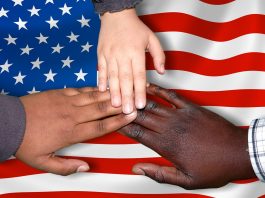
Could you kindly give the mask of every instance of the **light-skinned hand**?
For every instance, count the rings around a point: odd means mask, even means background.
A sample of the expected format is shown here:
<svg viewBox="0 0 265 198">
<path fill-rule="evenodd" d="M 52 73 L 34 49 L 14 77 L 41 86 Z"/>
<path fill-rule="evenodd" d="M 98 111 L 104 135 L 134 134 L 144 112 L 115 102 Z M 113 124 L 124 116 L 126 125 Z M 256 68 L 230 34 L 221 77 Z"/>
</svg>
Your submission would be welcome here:
<svg viewBox="0 0 265 198">
<path fill-rule="evenodd" d="M 153 58 L 154 66 L 158 73 L 164 73 L 165 57 L 163 50 L 157 37 L 138 17 L 134 9 L 128 9 L 120 12 L 110 13 L 105 13 L 101 18 L 101 27 L 98 48 L 98 67 L 99 75 L 98 79 L 100 91 L 106 91 L 108 81 L 111 95 L 111 99 L 113 107 L 119 107 L 121 104 L 124 113 L 128 114 L 132 112 L 134 108 L 141 109 L 145 107 L 146 103 L 146 75 L 145 54 L 146 50 L 149 51 Z"/>
</svg>

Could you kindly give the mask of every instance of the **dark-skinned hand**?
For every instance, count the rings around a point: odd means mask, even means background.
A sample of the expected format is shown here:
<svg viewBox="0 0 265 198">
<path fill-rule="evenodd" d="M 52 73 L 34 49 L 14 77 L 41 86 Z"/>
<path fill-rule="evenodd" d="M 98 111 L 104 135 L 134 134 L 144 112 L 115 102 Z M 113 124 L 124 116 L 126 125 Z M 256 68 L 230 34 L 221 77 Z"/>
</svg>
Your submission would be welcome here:
<svg viewBox="0 0 265 198">
<path fill-rule="evenodd" d="M 161 183 L 167 183 L 177 185 L 187 189 L 207 188 L 220 187 L 234 180 L 246 179 L 255 177 L 247 150 L 248 146 L 247 134 L 247 130 L 235 126 L 223 118 L 216 114 L 194 104 L 186 100 L 172 91 L 161 88 L 151 84 L 147 91 L 149 94 L 160 97 L 170 103 L 173 107 L 168 107 L 157 103 L 153 101 L 148 101 L 146 109 L 138 111 L 138 115 L 136 120 L 121 130 L 122 133 L 140 142 L 149 147 L 174 164 L 174 167 L 159 166 L 155 164 L 143 163 L 136 164 L 133 168 L 133 173 L 141 175 L 145 175 Z"/>
</svg>

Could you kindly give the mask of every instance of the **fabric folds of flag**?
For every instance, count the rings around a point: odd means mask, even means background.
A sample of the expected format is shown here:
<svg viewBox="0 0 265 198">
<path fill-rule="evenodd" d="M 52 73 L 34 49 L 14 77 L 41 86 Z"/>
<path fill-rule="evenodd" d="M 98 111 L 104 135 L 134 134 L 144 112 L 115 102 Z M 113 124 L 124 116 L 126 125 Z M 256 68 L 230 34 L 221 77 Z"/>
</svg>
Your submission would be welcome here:
<svg viewBox="0 0 265 198">
<path fill-rule="evenodd" d="M 151 57 L 147 53 L 147 73 L 149 81 L 174 90 L 196 103 L 223 116 L 239 127 L 247 127 L 254 118 L 265 117 L 265 33 L 265 2 L 261 0 L 218 0 L 214 1 L 206 0 L 145 0 L 138 6 L 138 13 L 141 19 L 156 33 L 162 44 L 166 54 L 167 60 L 166 64 L 167 70 L 165 75 L 161 76 L 155 72 Z M 53 175 L 36 170 L 15 159 L 11 159 L 0 165 L 0 196 L 5 197 L 61 197 L 92 197 L 96 198 L 107 197 L 131 197 L 136 198 L 149 197 L 155 198 L 196 197 L 200 198 L 207 197 L 223 198 L 228 197 L 259 197 L 265 194 L 264 184 L 256 180 L 240 181 L 231 183 L 221 188 L 188 191 L 176 186 L 157 183 L 145 177 L 131 174 L 131 167 L 137 162 L 152 162 L 162 164 L 169 163 L 152 150 L 117 133 L 113 133 L 104 137 L 88 142 L 78 144 L 57 153 L 62 156 L 83 159 L 91 165 L 91 172 L 64 177 Z M 47 87 L 44 82 L 47 76 L 43 76 L 43 83 L 34 84 L 30 79 L 26 85 L 26 78 L 37 70 L 30 68 L 25 79 L 25 85 L 21 85 L 23 92 L 15 85 L 15 81 L 5 79 L 4 65 L 15 64 L 15 60 L 5 60 L 5 48 L 8 36 L 7 32 L 2 36 L 0 44 L 0 63 L 3 67 L 0 76 L 0 91 L 14 95 L 25 94 L 34 87 L 40 90 L 70 86 L 91 86 L 96 84 L 96 43 L 92 43 L 97 39 L 99 21 L 93 14 L 94 31 L 90 31 L 89 42 L 83 38 L 81 33 L 75 32 L 73 28 L 72 42 L 75 42 L 74 35 L 80 35 L 80 41 L 75 43 L 79 53 L 85 54 L 89 46 L 85 46 L 87 42 L 93 46 L 87 56 L 82 57 L 93 69 L 88 69 L 87 65 L 72 67 L 70 60 L 78 55 L 69 53 L 60 58 L 66 60 L 69 55 L 68 63 L 59 61 L 64 65 L 46 67 L 42 73 L 49 74 L 49 69 L 62 79 L 53 82 L 50 79 Z M 66 49 L 70 39 L 66 41 L 61 41 L 58 49 L 54 40 L 55 54 L 63 45 Z M 80 1 L 64 1 L 74 8 L 74 4 L 86 2 Z M 77 15 L 75 20 L 83 20 L 85 25 L 86 16 Z M 86 81 L 85 73 L 95 80 Z M 64 75 L 72 79 L 70 83 L 63 79 Z M 47 0 L 47 5 L 52 6 L 51 0 Z M 20 69 L 19 67 L 13 75 L 17 75 Z M 71 36 L 71 31 L 67 30 L 69 34 L 64 36 Z M 10 46 L 14 47 L 9 37 Z M 57 6 L 63 8 L 63 3 Z M 44 58 L 39 61 L 49 61 Z M 53 19 L 60 19 L 55 15 Z M 78 28 L 82 28 L 80 22 Z"/>
</svg>

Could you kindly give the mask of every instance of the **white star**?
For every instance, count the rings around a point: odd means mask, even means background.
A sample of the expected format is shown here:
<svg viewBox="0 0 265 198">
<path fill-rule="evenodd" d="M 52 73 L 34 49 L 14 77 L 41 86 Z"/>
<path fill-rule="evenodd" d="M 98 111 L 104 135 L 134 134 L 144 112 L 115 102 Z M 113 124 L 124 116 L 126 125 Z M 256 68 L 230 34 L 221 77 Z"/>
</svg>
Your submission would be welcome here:
<svg viewBox="0 0 265 198">
<path fill-rule="evenodd" d="M 68 55 L 67 59 L 63 60 L 60 60 L 64 63 L 63 64 L 62 68 L 66 67 L 66 66 L 70 68 L 70 64 L 75 60 L 71 60 L 69 56 Z"/>
<path fill-rule="evenodd" d="M 28 45 L 24 48 L 20 48 L 22 51 L 21 55 L 25 54 L 29 55 L 31 50 L 35 49 L 34 48 L 30 48 Z"/>
<path fill-rule="evenodd" d="M 18 75 L 13 77 L 16 81 L 15 84 L 15 85 L 19 83 L 23 84 L 23 79 L 27 76 L 25 75 L 21 75 L 21 73 L 20 71 Z"/>
<path fill-rule="evenodd" d="M 76 1 L 79 2 L 79 0 Z M 84 2 L 86 1 L 84 0 L 83 0 Z"/>
<path fill-rule="evenodd" d="M 26 23 L 27 25 L 27 21 L 22 21 L 20 17 L 19 16 L 19 21 L 13 23 L 16 23 L 18 26 L 19 31 L 22 27 L 23 28 L 27 30 Z"/>
<path fill-rule="evenodd" d="M 31 14 L 31 16 L 35 16 L 33 15 L 39 16 L 39 13 L 38 12 L 42 9 L 36 9 L 34 5 L 33 5 L 32 9 L 28 9 L 28 10 Z"/>
<path fill-rule="evenodd" d="M 82 14 L 82 18 L 78 20 L 77 21 L 81 23 L 81 27 L 88 26 L 86 27 L 90 27 L 91 26 L 87 23 L 91 20 L 89 19 L 85 19 L 83 15 Z"/>
<path fill-rule="evenodd" d="M 50 24 L 50 29 L 52 29 L 54 27 L 59 29 L 59 28 L 57 24 L 59 21 L 60 20 L 54 20 L 51 16 L 49 21 L 45 21 Z"/>
<path fill-rule="evenodd" d="M 51 3 L 54 4 L 54 1 L 52 0 L 46 0 L 45 4 Z"/>
<path fill-rule="evenodd" d="M 7 14 L 9 11 L 10 10 L 4 10 L 3 6 L 0 11 L 0 18 L 4 16 L 7 17 L 8 17 Z"/>
<path fill-rule="evenodd" d="M 62 10 L 62 15 L 66 14 L 66 13 L 70 15 L 71 15 L 70 10 L 73 8 L 71 7 L 67 7 L 66 3 L 63 5 L 65 6 L 58 9 Z"/>
<path fill-rule="evenodd" d="M 80 69 L 79 73 L 75 73 L 76 77 L 77 75 L 77 80 L 76 81 L 82 80 L 85 81 L 85 76 L 89 73 L 83 73 L 82 69 Z"/>
<path fill-rule="evenodd" d="M 28 94 L 32 94 L 39 93 L 41 91 L 37 91 L 34 86 L 33 89 L 31 91 L 27 91 Z"/>
<path fill-rule="evenodd" d="M 39 40 L 39 44 L 43 43 L 47 43 L 47 39 L 50 37 L 47 37 L 43 36 L 40 32 L 40 36 L 38 37 L 34 37 Z"/>
<path fill-rule="evenodd" d="M 57 45 L 58 46 L 52 47 L 53 51 L 52 54 L 56 52 L 60 54 L 62 48 L 63 50 L 64 46 L 60 46 L 59 42 Z"/>
<path fill-rule="evenodd" d="M 10 92 L 5 92 L 3 88 L 0 93 L 2 95 L 8 95 L 9 93 Z"/>
<path fill-rule="evenodd" d="M 14 6 L 18 5 L 22 6 L 22 2 L 25 0 L 11 0 L 14 2 Z"/>
<path fill-rule="evenodd" d="M 89 52 L 89 49 L 94 45 L 90 45 L 88 42 L 84 45 L 81 45 L 82 49 L 83 48 L 81 52 L 82 52 L 86 51 Z"/>
<path fill-rule="evenodd" d="M 46 82 L 50 80 L 54 82 L 54 77 L 58 74 L 56 73 L 52 73 L 52 71 L 50 68 L 49 73 L 43 75 L 47 76 L 46 77 Z"/>
<path fill-rule="evenodd" d="M 33 61 L 30 63 L 34 66 L 32 66 L 32 71 L 35 67 L 36 68 L 40 69 L 40 65 L 45 61 L 40 61 L 38 57 L 36 60 L 37 61 Z"/>
<path fill-rule="evenodd" d="M 8 42 L 7 45 L 11 44 L 15 44 L 16 46 L 16 42 L 17 38 L 13 37 L 12 37 L 9 33 L 8 38 L 3 38 Z"/>
<path fill-rule="evenodd" d="M 71 34 L 72 35 L 66 36 L 71 40 L 68 42 L 76 41 L 74 42 L 78 42 L 77 37 L 78 39 L 79 35 L 75 35 L 72 31 Z"/>
<path fill-rule="evenodd" d="M 4 64 L 0 65 L 1 70 L 2 68 L 1 73 L 3 73 L 4 71 L 9 72 L 9 68 L 12 64 L 11 62 L 9 65 L 8 60 L 6 60 L 6 62 Z"/>
</svg>

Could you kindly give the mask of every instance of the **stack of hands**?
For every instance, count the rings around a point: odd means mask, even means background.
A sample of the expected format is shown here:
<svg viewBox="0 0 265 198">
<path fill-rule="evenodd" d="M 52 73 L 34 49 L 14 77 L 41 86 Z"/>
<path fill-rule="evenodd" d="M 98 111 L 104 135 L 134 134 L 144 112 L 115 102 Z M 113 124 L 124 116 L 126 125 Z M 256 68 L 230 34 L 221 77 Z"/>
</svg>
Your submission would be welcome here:
<svg viewBox="0 0 265 198">
<path fill-rule="evenodd" d="M 21 100 L 25 108 L 27 122 L 25 136 L 22 144 L 16 154 L 17 158 L 35 168 L 61 175 L 66 175 L 78 172 L 84 172 L 89 170 L 89 165 L 85 162 L 74 159 L 64 159 L 53 154 L 58 150 L 76 143 L 95 138 L 117 130 L 149 147 L 173 163 L 174 167 L 164 167 L 153 164 L 136 164 L 132 169 L 135 174 L 145 175 L 159 182 L 178 185 L 187 189 L 213 187 L 218 187 L 224 185 L 233 180 L 244 179 L 255 177 L 247 150 L 247 132 L 243 129 L 239 128 L 217 115 L 190 102 L 178 95 L 173 91 L 167 90 L 151 84 L 147 89 L 147 93 L 160 98 L 171 104 L 170 108 L 149 99 L 145 108 L 128 114 L 124 114 L 121 107 L 116 108 L 111 105 L 111 99 L 109 91 L 101 92 L 94 88 L 54 90 L 22 97 Z"/>
</svg>

